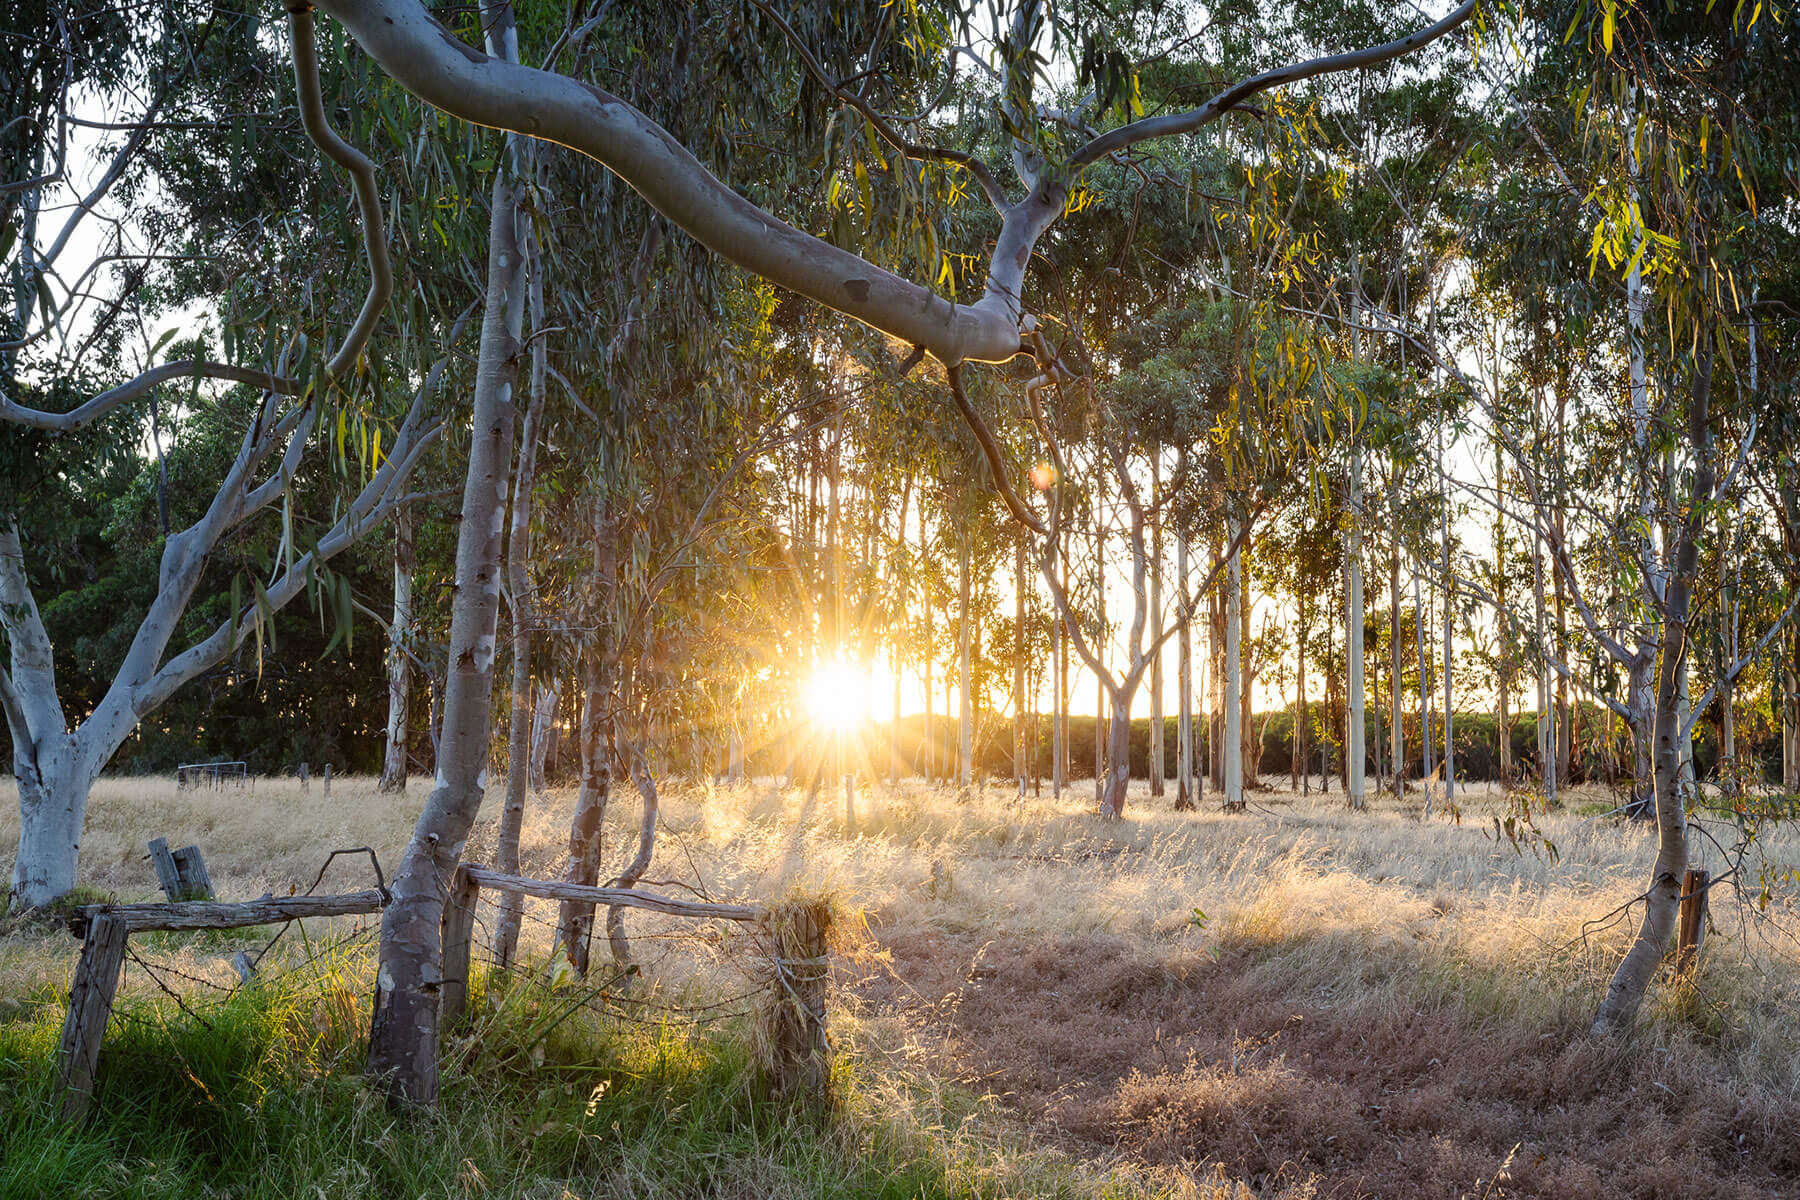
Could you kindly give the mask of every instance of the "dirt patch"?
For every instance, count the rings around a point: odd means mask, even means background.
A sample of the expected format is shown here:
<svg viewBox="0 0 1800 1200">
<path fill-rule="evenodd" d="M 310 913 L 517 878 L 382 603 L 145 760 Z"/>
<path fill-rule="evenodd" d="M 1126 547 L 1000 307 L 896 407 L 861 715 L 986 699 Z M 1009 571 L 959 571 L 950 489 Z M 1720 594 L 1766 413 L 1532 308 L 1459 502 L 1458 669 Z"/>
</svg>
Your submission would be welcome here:
<svg viewBox="0 0 1800 1200">
<path fill-rule="evenodd" d="M 1105 1152 L 1212 1176 L 1220 1170 L 1260 1191 L 1286 1190 L 1311 1178 L 1318 1196 L 1417 1200 L 1498 1196 L 1572 1200 L 1746 1200 L 1800 1196 L 1800 1108 L 1652 1051 L 1617 1051 L 1568 1028 L 1548 1030 L 1477 1018 L 1452 1006 L 1327 1005 L 1310 986 L 1267 966 L 1256 949 L 1161 958 L 1119 939 L 1101 936 L 1028 941 L 914 930 L 879 933 L 892 965 L 857 985 L 862 1002 L 906 1015 L 942 1042 L 944 1068 L 967 1085 L 1005 1097 L 1044 1135 L 1079 1153 Z"/>
</svg>

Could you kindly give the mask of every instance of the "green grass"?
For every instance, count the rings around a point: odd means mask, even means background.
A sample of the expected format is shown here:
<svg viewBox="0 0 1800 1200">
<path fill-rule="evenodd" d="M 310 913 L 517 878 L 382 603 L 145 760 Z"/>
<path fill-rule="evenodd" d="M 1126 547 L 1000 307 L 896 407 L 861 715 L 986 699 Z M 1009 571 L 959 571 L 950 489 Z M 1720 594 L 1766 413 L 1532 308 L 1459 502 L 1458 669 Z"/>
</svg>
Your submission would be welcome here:
<svg viewBox="0 0 1800 1200">
<path fill-rule="evenodd" d="M 885 1122 L 846 1066 L 839 1066 L 841 1109 L 821 1112 L 764 1100 L 740 1029 L 643 1024 L 582 1009 L 566 1020 L 567 995 L 513 993 L 503 1004 L 476 997 L 476 1018 L 447 1039 L 441 1108 L 435 1115 L 403 1117 L 387 1109 L 360 1074 L 367 1017 L 367 962 L 343 961 L 184 1012 L 166 998 L 122 998 L 104 1041 L 94 1111 L 79 1128 L 60 1123 L 50 1082 L 62 1010 L 42 1005 L 0 1024 L 0 1191 L 7 1200 L 43 1197 L 244 1198 L 575 1197 L 957 1197 L 1012 1194 L 1020 1181 L 975 1160 L 994 1150 L 951 1145 L 914 1124 Z M 1094 1188 L 1053 1169 L 1040 1189 L 1074 1196 Z"/>
</svg>

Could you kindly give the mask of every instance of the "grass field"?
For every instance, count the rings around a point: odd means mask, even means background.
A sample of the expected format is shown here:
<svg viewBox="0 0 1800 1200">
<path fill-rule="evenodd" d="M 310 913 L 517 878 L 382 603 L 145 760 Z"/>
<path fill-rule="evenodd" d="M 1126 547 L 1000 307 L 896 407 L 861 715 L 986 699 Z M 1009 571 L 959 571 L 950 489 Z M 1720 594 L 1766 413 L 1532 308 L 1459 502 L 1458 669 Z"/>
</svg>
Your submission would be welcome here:
<svg viewBox="0 0 1800 1200">
<path fill-rule="evenodd" d="M 1748 868 L 1774 882 L 1767 911 L 1754 914 L 1721 888 L 1701 971 L 1688 981 L 1658 980 L 1632 1042 L 1601 1046 L 1582 1033 L 1637 914 L 1611 915 L 1643 888 L 1652 851 L 1643 828 L 1578 813 L 1606 806 L 1594 795 L 1536 819 L 1554 849 L 1496 838 L 1491 819 L 1513 811 L 1500 795 L 1463 791 L 1461 820 L 1420 820 L 1415 801 L 1346 812 L 1340 799 L 1257 792 L 1250 813 L 1175 814 L 1137 788 L 1122 823 L 1091 816 L 1084 787 L 1059 804 L 907 786 L 860 796 L 855 832 L 845 830 L 841 796 L 669 787 L 652 878 L 724 899 L 829 891 L 847 915 L 836 972 L 839 1109 L 829 1117 L 776 1113 L 752 1101 L 742 1021 L 673 1019 L 745 987 L 731 942 L 632 916 L 651 986 L 624 1008 L 580 1012 L 539 1038 L 557 993 L 537 990 L 490 1004 L 448 1056 L 445 1114 L 423 1127 L 394 1124 L 354 1078 L 367 1019 L 368 941 L 347 924 L 284 941 L 271 961 L 315 960 L 263 988 L 226 995 L 230 955 L 250 941 L 142 937 L 139 952 L 192 1011 L 185 1011 L 134 963 L 102 1063 L 102 1119 L 76 1135 L 49 1128 L 40 1106 L 75 947 L 64 934 L 16 921 L 0 938 L 0 1079 L 7 1153 L 0 1195 L 312 1195 L 691 1196 L 1025 1195 L 1719 1197 L 1800 1195 L 1800 923 L 1789 873 L 1800 867 L 1800 831 L 1766 829 Z M 366 779 L 337 780 L 331 792 L 260 780 L 248 790 L 178 792 L 167 779 L 116 779 L 95 790 L 82 863 L 88 886 L 127 899 L 155 892 L 144 841 L 200 844 L 223 899 L 308 889 L 329 849 L 369 844 L 394 865 L 425 790 L 383 798 Z M 558 873 L 573 793 L 556 790 L 529 811 L 523 854 L 526 873 Z M 625 857 L 636 798 L 623 796 L 608 819 L 608 862 Z M 368 859 L 339 858 L 322 888 L 362 887 Z M 525 922 L 527 960 L 547 962 L 547 929 L 539 912 Z M 1737 835 L 1728 822 L 1695 839 L 1705 866 Z M 491 856 L 492 820 L 480 825 L 468 856 Z M 16 814 L 0 815 L 0 849 L 16 838 Z"/>
</svg>

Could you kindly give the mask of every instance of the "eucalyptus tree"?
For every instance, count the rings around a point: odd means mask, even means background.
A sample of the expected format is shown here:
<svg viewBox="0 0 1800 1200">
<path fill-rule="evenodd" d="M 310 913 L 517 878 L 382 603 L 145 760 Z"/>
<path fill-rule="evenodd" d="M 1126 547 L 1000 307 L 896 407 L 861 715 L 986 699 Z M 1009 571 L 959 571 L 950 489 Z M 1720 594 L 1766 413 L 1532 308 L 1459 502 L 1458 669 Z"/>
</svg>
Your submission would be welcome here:
<svg viewBox="0 0 1800 1200">
<path fill-rule="evenodd" d="M 355 195 L 369 280 L 352 317 L 334 302 L 342 290 L 306 287 L 296 314 L 292 286 L 262 289 L 267 280 L 250 276 L 216 289 L 227 352 L 225 362 L 197 354 L 151 364 L 171 338 L 145 347 L 140 370 L 126 381 L 93 394 L 70 369 L 91 341 L 122 330 L 121 314 L 147 316 L 137 305 L 116 301 L 83 332 L 68 307 L 85 294 L 78 284 L 57 303 L 49 269 L 85 203 L 46 251 L 33 236 L 14 244 L 14 277 L 31 276 L 43 302 L 38 325 L 23 311 L 13 349 L 39 352 L 42 362 L 8 356 L 8 377 L 0 403 L 8 455 L 25 464 L 53 451 L 54 438 L 101 427 L 171 380 L 192 380 L 189 405 L 198 420 L 232 422 L 243 430 L 209 501 L 192 524 L 164 536 L 157 586 L 106 690 L 71 728 L 58 685 L 52 649 L 26 569 L 31 539 L 45 531 L 20 524 L 21 495 L 9 494 L 0 528 L 0 625 L 10 646 L 11 669 L 0 671 L 0 707 L 6 714 L 20 793 L 21 837 L 11 883 L 14 904 L 45 904 L 73 887 L 88 794 L 94 779 L 143 717 L 252 638 L 261 650 L 275 612 L 302 595 L 331 588 L 333 608 L 347 616 L 347 589 L 331 582 L 325 566 L 404 502 L 409 473 L 438 435 L 426 407 L 435 369 L 402 410 L 361 395 L 363 378 L 380 379 L 391 367 L 362 364 L 363 352 L 394 288 L 373 164 L 334 132 L 326 120 L 310 13 L 290 16 L 298 113 L 312 147 L 348 172 Z M 323 528 L 310 531 L 296 516 L 293 483 L 310 449 L 334 433 L 351 492 Z M 223 543 L 256 532 L 272 539 L 265 566 L 233 577 L 222 618 L 194 632 L 183 619 L 216 583 L 205 570 Z M 254 22 L 225 16 L 205 33 L 240 54 L 260 53 Z M 109 187 L 133 164 L 123 154 L 144 145 L 136 130 L 102 176 Z M 205 379 L 234 382 L 246 390 L 201 396 L 197 383 Z M 196 95 L 163 75 L 151 75 L 161 97 Z M 353 420 L 361 468 L 350 468 L 345 439 Z M 338 321 L 342 330 L 331 353 L 322 349 L 324 327 Z M 29 484 L 31 470 L 7 471 L 8 484 Z M 24 401 L 24 388 L 47 398 L 48 408 Z M 25 382 L 40 373 L 54 380 L 48 387 Z M 40 137 L 60 138 L 61 129 L 41 128 Z M 278 530 L 261 517 L 280 511 Z M 119 361 L 118 342 L 103 342 Z"/>
</svg>

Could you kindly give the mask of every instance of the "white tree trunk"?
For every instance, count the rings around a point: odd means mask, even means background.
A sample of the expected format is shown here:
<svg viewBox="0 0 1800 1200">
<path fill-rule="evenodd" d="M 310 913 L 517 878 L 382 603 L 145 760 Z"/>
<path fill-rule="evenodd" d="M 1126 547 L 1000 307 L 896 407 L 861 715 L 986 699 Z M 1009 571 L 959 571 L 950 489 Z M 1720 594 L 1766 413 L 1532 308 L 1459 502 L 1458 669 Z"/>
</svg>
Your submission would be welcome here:
<svg viewBox="0 0 1800 1200">
<path fill-rule="evenodd" d="M 50 903 L 75 888 L 86 806 L 95 774 L 77 748 L 77 738 L 67 734 L 40 740 L 28 762 L 15 745 L 15 771 L 18 783 L 20 812 L 20 839 L 11 879 L 11 905 L 20 908 L 33 908 Z"/>
<path fill-rule="evenodd" d="M 1350 485 L 1351 526 L 1346 543 L 1346 623 L 1347 695 L 1345 740 L 1349 806 L 1356 809 L 1366 808 L 1366 785 L 1365 772 L 1366 698 L 1364 648 L 1364 597 L 1361 542 L 1362 522 L 1362 463 L 1360 446 L 1352 450 Z"/>
<path fill-rule="evenodd" d="M 1396 470 L 1389 497 L 1390 536 L 1392 540 L 1389 559 L 1389 645 L 1390 753 L 1393 791 L 1396 798 L 1403 796 L 1405 789 L 1406 756 L 1404 726 L 1403 656 L 1401 639 L 1401 594 L 1399 561 L 1398 474 Z"/>
<path fill-rule="evenodd" d="M 413 587 L 415 560 L 412 513 L 403 507 L 395 516 L 392 619 L 389 632 L 388 673 L 389 707 L 383 768 L 377 789 L 383 793 L 404 792 L 408 771 L 408 716 L 412 667 L 410 655 L 413 638 Z"/>
<path fill-rule="evenodd" d="M 532 721 L 530 757 L 530 786 L 534 792 L 542 793 L 547 788 L 546 763 L 549 744 L 554 728 L 554 720 L 560 700 L 560 681 L 553 676 L 539 686 Z"/>
<path fill-rule="evenodd" d="M 1194 732 L 1191 619 L 1185 607 L 1188 594 L 1188 543 L 1185 533 L 1178 532 L 1176 543 L 1178 594 L 1183 598 L 1178 635 L 1178 665 L 1177 790 L 1175 808 L 1188 811 L 1196 806 L 1197 800 L 1194 790 Z"/>
<path fill-rule="evenodd" d="M 1240 547 L 1236 545 L 1240 523 L 1235 517 L 1229 521 L 1229 536 L 1233 544 L 1227 569 L 1224 655 L 1225 659 L 1222 750 L 1223 754 L 1222 783 L 1225 805 L 1235 808 L 1243 805 L 1243 741 L 1241 725 L 1241 638 L 1243 595 L 1243 579 Z"/>
<path fill-rule="evenodd" d="M 971 550 L 967 532 L 961 535 L 959 545 L 959 657 L 958 784 L 965 789 L 971 787 L 973 776 L 973 696 L 971 650 L 972 629 L 971 596 Z"/>
<path fill-rule="evenodd" d="M 396 1101 L 431 1107 L 437 1100 L 438 988 L 441 978 L 440 928 L 445 885 L 459 860 L 486 786 L 501 576 L 501 555 L 515 413 L 513 404 L 525 295 L 518 231 L 519 212 L 514 172 L 504 166 L 496 175 L 492 193 L 487 293 L 476 373 L 471 435 L 459 528 L 443 720 L 435 784 L 392 883 L 392 900 L 383 913 L 368 1066 Z M 490 44 L 498 44 L 507 58 L 516 60 L 517 38 L 509 6 L 502 4 L 488 21 Z"/>
<path fill-rule="evenodd" d="M 1150 724 L 1148 740 L 1148 765 L 1149 792 L 1152 797 L 1162 797 L 1165 789 L 1165 739 L 1163 693 L 1164 689 L 1163 650 L 1163 548 L 1161 520 L 1159 515 L 1153 525 L 1149 569 L 1149 635 L 1153 649 L 1149 676 L 1150 698 Z M 1152 482 L 1159 484 L 1158 458 L 1152 457 Z"/>
</svg>

